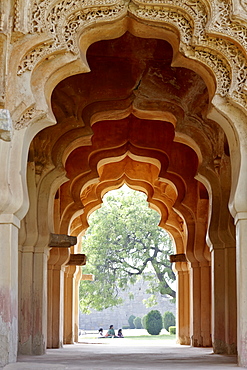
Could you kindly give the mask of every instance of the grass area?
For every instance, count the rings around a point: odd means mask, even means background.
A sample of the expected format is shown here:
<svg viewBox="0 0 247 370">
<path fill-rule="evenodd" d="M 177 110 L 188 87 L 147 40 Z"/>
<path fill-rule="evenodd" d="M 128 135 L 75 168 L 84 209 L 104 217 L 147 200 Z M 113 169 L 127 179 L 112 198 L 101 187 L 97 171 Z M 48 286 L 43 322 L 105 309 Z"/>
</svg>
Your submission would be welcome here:
<svg viewBox="0 0 247 370">
<path fill-rule="evenodd" d="M 171 335 L 164 329 L 163 328 L 160 334 L 161 335 L 151 335 L 144 329 L 123 329 L 123 332 L 124 338 L 128 339 L 139 340 L 174 340 L 175 342 L 176 336 L 177 335 Z M 92 330 L 85 330 L 84 333 L 80 337 L 81 340 L 88 339 L 100 339 L 104 340 L 104 338 L 99 338 L 98 335 L 98 331 Z M 105 329 L 104 335 L 107 331 Z"/>
<path fill-rule="evenodd" d="M 176 339 L 176 335 L 164 334 L 160 334 L 162 335 L 149 335 L 131 336 L 125 336 L 125 338 L 137 340 L 171 340 Z"/>
<path fill-rule="evenodd" d="M 134 340 L 174 340 L 176 339 L 176 335 L 165 334 L 157 335 L 151 335 L 147 334 L 147 335 L 128 336 L 124 336 L 124 338 Z M 97 337 L 99 336 L 86 336 L 83 338 L 82 336 L 81 339 L 97 339 L 104 340 L 104 338 L 99 338 Z M 106 339 L 111 339 L 109 338 L 105 338 Z M 114 339 L 113 337 L 112 339 Z M 116 337 L 115 339 L 117 339 Z M 121 339 L 120 337 L 119 339 Z"/>
</svg>

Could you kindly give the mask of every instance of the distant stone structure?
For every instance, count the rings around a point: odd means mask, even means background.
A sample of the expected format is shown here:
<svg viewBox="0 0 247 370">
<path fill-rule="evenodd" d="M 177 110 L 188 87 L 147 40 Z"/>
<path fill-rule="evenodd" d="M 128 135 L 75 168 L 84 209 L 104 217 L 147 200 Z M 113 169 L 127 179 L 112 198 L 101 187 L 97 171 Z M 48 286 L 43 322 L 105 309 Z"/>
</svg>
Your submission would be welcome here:
<svg viewBox="0 0 247 370">
<path fill-rule="evenodd" d="M 158 304 L 151 308 L 147 308 L 143 303 L 143 299 L 147 299 L 150 295 L 146 293 L 148 283 L 142 280 L 140 280 L 127 291 L 122 291 L 120 295 L 123 298 L 124 302 L 123 304 L 116 307 L 106 309 L 102 311 L 94 311 L 90 314 L 84 314 L 80 313 L 79 321 L 79 325 L 80 329 L 89 330 L 98 330 L 99 327 L 108 328 L 110 324 L 113 324 L 116 329 L 121 328 L 128 325 L 128 319 L 132 314 L 136 316 L 142 317 L 150 311 L 150 310 L 155 309 L 159 310 L 162 314 L 167 311 L 171 311 L 176 317 L 176 304 L 171 302 L 171 299 L 158 295 L 157 300 Z M 129 292 L 133 293 L 134 299 L 129 299 Z"/>
</svg>

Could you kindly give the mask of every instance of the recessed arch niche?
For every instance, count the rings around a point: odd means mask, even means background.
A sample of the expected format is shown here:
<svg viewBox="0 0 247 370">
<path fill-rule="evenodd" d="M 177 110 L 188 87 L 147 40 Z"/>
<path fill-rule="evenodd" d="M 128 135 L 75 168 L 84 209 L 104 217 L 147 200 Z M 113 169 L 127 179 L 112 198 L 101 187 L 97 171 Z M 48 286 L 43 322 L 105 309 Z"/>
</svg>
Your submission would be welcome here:
<svg viewBox="0 0 247 370">
<path fill-rule="evenodd" d="M 55 233 L 68 233 L 79 236 L 87 227 L 87 216 L 101 204 L 103 194 L 110 189 L 119 187 L 124 182 L 147 193 L 150 204 L 162 214 L 161 225 L 171 233 L 176 241 L 177 254 L 184 254 L 186 259 L 176 263 L 180 285 L 187 294 L 179 307 L 187 307 L 184 314 L 180 313 L 179 340 L 181 344 L 211 345 L 210 255 L 206 238 L 209 222 L 209 200 L 215 188 L 219 188 L 217 160 L 224 161 L 229 164 L 229 153 L 225 152 L 226 140 L 223 131 L 215 122 L 207 118 L 210 97 L 205 80 L 191 69 L 172 65 L 174 57 L 173 49 L 167 41 L 160 39 L 139 37 L 127 32 L 118 38 L 99 41 L 88 47 L 86 56 L 90 71 L 83 74 L 74 75 L 63 80 L 52 90 L 51 105 L 58 124 L 40 131 L 33 141 L 35 157 L 44 159 L 47 165 L 63 171 L 63 184 L 59 186 L 55 202 L 54 229 Z M 203 298 L 201 294 L 202 275 L 207 282 L 207 295 Z M 200 318 L 191 327 L 190 323 L 195 314 Z M 193 305 L 189 309 L 189 303 L 192 299 Z M 195 303 L 200 299 L 199 308 Z M 201 276 L 199 280 L 195 272 Z"/>
</svg>

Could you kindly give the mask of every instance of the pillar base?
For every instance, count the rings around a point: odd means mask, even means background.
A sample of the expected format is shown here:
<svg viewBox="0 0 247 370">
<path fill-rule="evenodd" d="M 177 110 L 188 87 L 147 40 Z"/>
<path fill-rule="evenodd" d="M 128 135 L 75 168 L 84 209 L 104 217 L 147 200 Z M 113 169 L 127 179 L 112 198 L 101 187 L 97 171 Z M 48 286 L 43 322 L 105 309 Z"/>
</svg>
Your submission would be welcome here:
<svg viewBox="0 0 247 370">
<path fill-rule="evenodd" d="M 236 343 L 230 344 L 228 344 L 220 340 L 215 340 L 213 344 L 213 349 L 215 354 L 235 355 L 237 354 L 237 347 Z"/>
</svg>

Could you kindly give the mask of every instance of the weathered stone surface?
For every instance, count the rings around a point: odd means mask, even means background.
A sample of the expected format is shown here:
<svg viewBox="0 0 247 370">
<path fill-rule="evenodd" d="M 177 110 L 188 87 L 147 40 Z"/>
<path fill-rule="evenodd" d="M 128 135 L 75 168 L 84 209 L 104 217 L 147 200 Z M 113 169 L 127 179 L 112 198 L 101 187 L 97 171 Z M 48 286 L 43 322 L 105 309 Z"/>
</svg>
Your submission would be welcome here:
<svg viewBox="0 0 247 370">
<path fill-rule="evenodd" d="M 187 262 L 187 258 L 186 258 L 185 254 L 177 254 L 175 255 L 171 255 L 169 256 L 170 260 L 170 262 Z"/>
<path fill-rule="evenodd" d="M 84 254 L 70 254 L 70 260 L 68 261 L 68 265 L 75 266 L 82 266 L 86 264 L 86 255 Z"/>
<path fill-rule="evenodd" d="M 247 366 L 246 339 L 247 335 L 246 304 L 247 300 L 245 256 L 247 207 L 247 137 L 246 133 L 247 111 L 246 87 L 247 73 L 247 16 L 245 0 L 227 1 L 165 1 L 161 3 L 143 1 L 83 2 L 3 0 L 0 5 L 0 170 L 1 250 L 3 254 L 0 278 L 2 299 L 9 303 L 0 313 L 1 355 L 5 362 L 15 360 L 17 336 L 16 299 L 18 294 L 23 319 L 19 325 L 19 337 L 24 351 L 41 354 L 46 347 L 47 317 L 46 287 L 47 257 L 50 233 L 78 236 L 86 230 L 90 213 L 100 205 L 104 193 L 125 183 L 147 193 L 149 204 L 161 214 L 160 226 L 166 228 L 174 238 L 176 255 L 185 254 L 188 262 L 176 261 L 175 266 L 178 276 L 178 332 L 180 343 L 196 345 L 210 345 L 211 335 L 215 352 L 235 353 L 237 345 L 240 366 Z M 50 307 L 63 301 L 63 284 L 68 292 L 64 320 L 67 342 L 74 341 L 76 307 L 68 305 L 78 300 L 73 293 L 77 291 L 80 272 L 76 265 L 69 266 L 63 282 L 64 266 L 68 256 L 52 253 L 49 278 L 57 276 L 59 283 L 59 299 L 50 302 Z M 12 234 L 13 224 L 10 220 L 17 217 L 22 221 L 19 236 Z M 18 246 L 20 250 L 19 287 L 18 293 L 16 257 Z M 73 246 L 73 254 L 80 253 L 76 245 L 59 240 L 67 248 Z"/>
<path fill-rule="evenodd" d="M 81 280 L 84 281 L 94 281 L 94 275 L 90 274 L 82 274 L 81 276 Z"/>
<path fill-rule="evenodd" d="M 75 236 L 71 236 L 67 235 L 57 234 L 51 233 L 50 237 L 49 246 L 52 247 L 64 248 L 68 248 L 76 244 L 77 243 L 77 239 Z"/>
<path fill-rule="evenodd" d="M 12 136 L 13 127 L 12 126 L 12 122 L 9 111 L 6 109 L 0 109 L 0 138 L 6 141 L 10 141 Z"/>
</svg>

